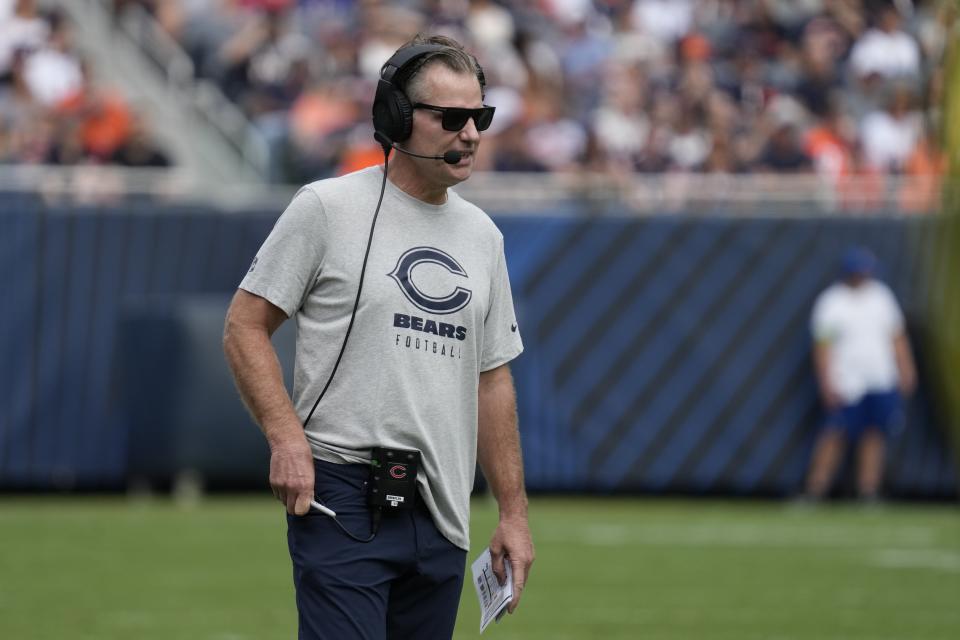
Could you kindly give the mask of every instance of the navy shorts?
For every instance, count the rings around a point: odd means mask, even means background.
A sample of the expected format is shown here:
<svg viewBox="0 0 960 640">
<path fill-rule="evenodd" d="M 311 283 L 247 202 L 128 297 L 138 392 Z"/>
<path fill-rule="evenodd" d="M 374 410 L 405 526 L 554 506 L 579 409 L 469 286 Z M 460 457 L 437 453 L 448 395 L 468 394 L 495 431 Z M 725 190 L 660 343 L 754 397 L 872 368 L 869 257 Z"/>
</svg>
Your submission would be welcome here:
<svg viewBox="0 0 960 640">
<path fill-rule="evenodd" d="M 843 406 L 828 414 L 826 424 L 827 428 L 839 429 L 852 439 L 859 437 L 868 428 L 878 429 L 886 435 L 894 435 L 902 429 L 905 420 L 902 400 L 900 394 L 897 390 L 883 392 L 874 392 L 866 394 L 861 400 L 853 404 Z"/>
<path fill-rule="evenodd" d="M 453 634 L 465 569 L 466 551 L 454 545 L 439 532 L 425 506 L 418 499 L 418 508 L 383 515 L 376 538 L 367 544 L 350 539 L 328 516 L 312 510 L 305 516 L 288 516 L 288 544 L 292 562 L 299 622 L 299 639 L 372 640 L 416 638 L 450 638 Z M 370 511 L 366 504 L 367 465 L 344 465 L 315 460 L 317 500 L 337 513 L 337 519 L 355 536 L 366 539 L 371 531 Z"/>
</svg>

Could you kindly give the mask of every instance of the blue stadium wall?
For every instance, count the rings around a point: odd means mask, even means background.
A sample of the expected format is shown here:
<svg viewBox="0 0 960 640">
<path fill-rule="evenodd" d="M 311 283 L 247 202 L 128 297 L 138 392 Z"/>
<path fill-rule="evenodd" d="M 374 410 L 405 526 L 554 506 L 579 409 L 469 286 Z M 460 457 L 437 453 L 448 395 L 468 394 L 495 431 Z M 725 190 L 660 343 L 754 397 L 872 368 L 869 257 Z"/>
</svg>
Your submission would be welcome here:
<svg viewBox="0 0 960 640">
<path fill-rule="evenodd" d="M 809 351 L 808 315 L 813 298 L 833 277 L 837 253 L 853 241 L 871 246 L 883 261 L 883 275 L 901 299 L 923 376 L 927 289 L 922 271 L 930 219 L 892 216 L 863 218 L 697 217 L 672 214 L 642 218 L 500 217 L 525 352 L 514 364 L 528 485 L 533 490 L 759 495 L 789 495 L 800 488 L 819 418 Z M 277 214 L 239 214 L 209 208 L 133 203 L 116 208 L 57 208 L 26 197 L 4 200 L 0 220 L 0 265 L 4 284 L 0 381 L 0 489 L 53 489 L 122 488 L 137 477 L 160 483 L 186 468 L 226 486 L 264 486 L 267 451 L 236 397 L 221 356 L 219 336 L 227 301 Z M 895 496 L 956 497 L 958 482 L 938 412 L 922 389 L 908 404 L 908 427 L 893 440 L 887 485 Z M 293 336 L 286 326 L 276 342 L 288 369 Z"/>
</svg>

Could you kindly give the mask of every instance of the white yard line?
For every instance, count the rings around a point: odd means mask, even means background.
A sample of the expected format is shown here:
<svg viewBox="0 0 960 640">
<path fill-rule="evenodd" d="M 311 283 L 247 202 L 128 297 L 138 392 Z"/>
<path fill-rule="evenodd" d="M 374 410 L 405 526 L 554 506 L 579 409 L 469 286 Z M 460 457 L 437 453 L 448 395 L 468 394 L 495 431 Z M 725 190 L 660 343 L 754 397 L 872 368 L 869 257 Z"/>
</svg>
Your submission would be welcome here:
<svg viewBox="0 0 960 640">
<path fill-rule="evenodd" d="M 882 550 L 871 555 L 870 564 L 887 569 L 919 569 L 934 570 L 960 574 L 960 551 L 955 551 L 936 549 L 896 549 L 892 548 Z"/>
<path fill-rule="evenodd" d="M 594 523 L 574 525 L 538 533 L 538 541 L 576 543 L 592 546 L 612 546 L 635 545 L 643 546 L 742 547 L 747 546 L 770 547 L 822 547 L 853 548 L 888 547 L 939 548 L 936 529 L 918 525 L 879 530 L 871 530 L 860 527 L 833 526 L 821 527 L 801 527 L 790 524 L 765 525 L 728 523 L 712 523 L 695 526 L 662 524 L 632 525 L 609 523 Z"/>
</svg>

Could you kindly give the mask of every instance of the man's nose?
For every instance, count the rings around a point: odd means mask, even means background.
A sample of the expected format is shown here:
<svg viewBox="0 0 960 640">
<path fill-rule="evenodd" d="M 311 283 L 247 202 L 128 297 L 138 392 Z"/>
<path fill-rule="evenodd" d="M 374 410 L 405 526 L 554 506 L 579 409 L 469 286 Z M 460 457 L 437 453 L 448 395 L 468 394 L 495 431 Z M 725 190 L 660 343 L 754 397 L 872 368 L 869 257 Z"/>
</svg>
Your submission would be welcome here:
<svg viewBox="0 0 960 640">
<path fill-rule="evenodd" d="M 459 133 L 459 137 L 466 142 L 476 142 L 480 140 L 480 135 L 473 117 L 469 118 L 464 126 Z"/>
</svg>

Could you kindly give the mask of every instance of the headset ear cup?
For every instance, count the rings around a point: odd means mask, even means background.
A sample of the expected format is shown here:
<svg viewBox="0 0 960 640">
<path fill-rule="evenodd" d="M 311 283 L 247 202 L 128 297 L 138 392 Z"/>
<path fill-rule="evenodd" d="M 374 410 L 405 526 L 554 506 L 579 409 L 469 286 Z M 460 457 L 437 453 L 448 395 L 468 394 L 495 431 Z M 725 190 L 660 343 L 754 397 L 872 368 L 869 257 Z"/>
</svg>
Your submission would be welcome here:
<svg viewBox="0 0 960 640">
<path fill-rule="evenodd" d="M 381 79 L 378 85 L 372 110 L 372 118 L 375 131 L 380 132 L 392 140 L 396 131 L 394 112 L 395 110 L 392 104 L 392 94 L 394 91 L 390 83 Z"/>
<path fill-rule="evenodd" d="M 413 121 L 413 108 L 409 100 L 405 94 L 399 91 L 394 91 L 392 103 L 395 107 L 394 111 L 395 115 L 396 134 L 393 141 L 403 141 L 408 139 L 412 133 Z"/>
<path fill-rule="evenodd" d="M 413 109 L 407 97 L 403 92 L 393 89 L 386 89 L 378 92 L 373 107 L 373 122 L 375 130 L 385 134 L 392 142 L 399 142 L 409 138 L 412 128 Z"/>
</svg>

